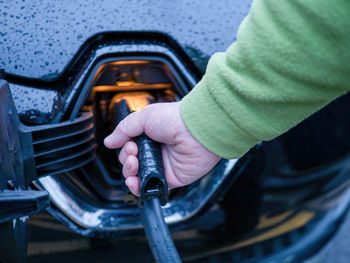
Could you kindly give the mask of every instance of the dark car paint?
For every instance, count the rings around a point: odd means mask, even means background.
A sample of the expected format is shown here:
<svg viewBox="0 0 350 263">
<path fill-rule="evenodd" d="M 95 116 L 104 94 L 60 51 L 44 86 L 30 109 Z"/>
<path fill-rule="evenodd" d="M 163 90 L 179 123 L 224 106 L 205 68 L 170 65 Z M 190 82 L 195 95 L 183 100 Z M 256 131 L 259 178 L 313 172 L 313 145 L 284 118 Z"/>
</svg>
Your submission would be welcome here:
<svg viewBox="0 0 350 263">
<path fill-rule="evenodd" d="M 153 41 L 161 41 L 163 45 L 176 46 L 177 51 L 189 57 L 194 66 L 198 76 L 204 72 L 208 59 L 214 52 L 223 51 L 234 41 L 239 24 L 248 12 L 251 2 L 239 0 L 234 3 L 230 1 L 222 1 L 213 3 L 209 1 L 106 1 L 102 3 L 98 1 L 86 1 L 79 3 L 52 2 L 43 4 L 38 1 L 17 1 L 12 3 L 0 2 L 1 15 L 0 20 L 0 68 L 4 68 L 6 72 L 5 78 L 10 82 L 11 90 L 21 121 L 29 125 L 35 125 L 56 122 L 70 92 L 88 60 L 92 57 L 97 45 L 105 45 L 109 41 L 114 41 L 113 45 L 121 45 L 132 42 L 139 43 L 146 39 L 151 46 Z"/>
<path fill-rule="evenodd" d="M 190 64 L 186 69 L 192 69 L 192 73 L 198 80 L 203 73 L 209 57 L 215 52 L 225 50 L 234 40 L 240 23 L 249 10 L 250 1 L 217 1 L 213 3 L 208 1 L 132 1 L 85 1 L 80 3 L 55 1 L 43 4 L 39 1 L 17 1 L 10 3 L 0 2 L 1 13 L 0 20 L 1 35 L 0 42 L 0 67 L 6 68 L 5 78 L 10 81 L 11 90 L 21 121 L 29 125 L 37 125 L 59 121 L 66 105 L 68 95 L 78 91 L 73 88 L 78 78 L 86 74 L 86 64 L 96 58 L 96 51 L 104 46 L 122 46 L 129 43 L 135 44 L 135 51 L 140 51 L 137 44 L 142 43 L 151 46 L 163 45 L 170 49 L 186 64 Z M 350 144 L 344 141 L 344 137 L 348 132 L 350 118 L 345 114 L 350 96 L 346 95 L 334 102 L 281 137 L 282 144 L 291 163 L 300 170 L 317 166 L 335 160 L 349 152 Z"/>
<path fill-rule="evenodd" d="M 216 51 L 223 51 L 234 41 L 239 24 L 249 10 L 250 1 L 217 1 L 213 3 L 209 1 L 132 1 L 86 1 L 79 3 L 54 2 L 42 4 L 38 1 L 16 1 L 10 4 L 5 2 L 0 3 L 1 14 L 0 19 L 1 36 L 0 41 L 0 66 L 6 69 L 5 77 L 10 83 L 11 90 L 21 121 L 29 125 L 37 125 L 59 121 L 67 103 L 67 99 L 71 92 L 77 92 L 79 87 L 73 87 L 78 79 L 86 73 L 86 65 L 96 58 L 97 50 L 104 46 L 122 46 L 126 44 L 135 44 L 135 51 L 139 52 L 138 45 L 140 43 L 155 47 L 163 45 L 176 54 L 198 80 L 203 73 L 209 57 Z M 350 119 L 345 113 L 350 96 L 346 95 L 334 102 L 281 137 L 282 144 L 292 164 L 300 170 L 327 163 L 344 155 L 350 150 L 350 145 L 343 139 L 348 130 Z"/>
<path fill-rule="evenodd" d="M 70 63 L 83 43 L 97 33 L 114 31 L 127 32 L 139 31 L 148 32 L 159 32 L 170 36 L 177 41 L 184 50 L 193 60 L 200 69 L 204 70 L 208 59 L 214 52 L 223 51 L 234 41 L 239 24 L 246 15 L 250 6 L 250 1 L 245 0 L 205 1 L 198 0 L 192 1 L 161 1 L 157 0 L 103 1 L 89 0 L 91 1 L 52 1 L 44 3 L 40 1 L 16 1 L 11 2 L 1 1 L 0 6 L 1 13 L 0 20 L 1 35 L 0 42 L 0 67 L 5 68 L 7 73 L 32 78 L 50 80 L 56 79 Z"/>
<path fill-rule="evenodd" d="M 88 73 L 85 65 L 94 60 L 97 50 L 103 46 L 134 44 L 137 52 L 137 44 L 143 43 L 151 46 L 163 45 L 172 50 L 182 61 L 197 79 L 203 74 L 209 57 L 215 52 L 225 50 L 235 39 L 239 24 L 249 10 L 250 1 L 217 1 L 213 3 L 206 1 L 134 1 L 113 1 L 86 1 L 81 3 L 61 2 L 42 3 L 38 1 L 18 1 L 11 3 L 0 2 L 0 67 L 6 70 L 5 78 L 10 81 L 11 89 L 21 121 L 29 125 L 38 125 L 61 120 L 56 116 L 66 108 L 67 97 L 74 91 L 74 86 L 78 79 Z M 281 172 L 272 170 L 272 176 L 264 181 L 265 199 L 266 189 L 275 194 L 280 194 L 281 190 L 279 183 L 287 188 L 286 179 L 300 177 L 307 177 L 310 168 L 322 170 L 322 165 L 338 160 L 340 156 L 348 154 L 350 147 L 350 142 L 343 143 L 350 128 L 347 124 L 350 120 L 346 113 L 349 95 L 343 97 L 273 142 L 265 145 L 267 149 L 273 150 L 273 144 L 278 144 L 287 164 L 292 167 L 287 176 L 280 178 Z M 260 178 L 253 177 L 244 182 L 239 182 L 226 195 L 229 204 L 236 199 L 242 200 L 241 195 L 233 195 L 234 189 L 244 189 L 242 185 L 251 188 L 252 184 L 257 186 L 256 199 L 260 200 Z M 254 196 L 244 202 L 236 203 L 235 214 L 242 212 L 243 208 L 250 214 L 260 209 L 256 204 L 248 201 L 256 201 Z M 268 157 L 267 163 L 276 162 L 279 169 L 284 170 L 275 153 Z M 337 186 L 345 181 L 343 177 L 331 175 Z M 318 196 L 324 194 L 317 189 L 305 198 L 302 202 L 314 195 Z M 254 226 L 257 218 L 251 216 Z M 327 177 L 324 183 L 327 187 L 329 181 Z M 310 184 L 315 185 L 316 180 L 310 180 Z M 283 197 L 288 189 L 283 189 Z"/>
<path fill-rule="evenodd" d="M 5 78 L 11 83 L 10 88 L 16 105 L 17 111 L 22 122 L 28 125 L 38 125 L 60 121 L 67 110 L 78 96 L 82 88 L 91 77 L 89 75 L 98 62 L 109 57 L 124 57 L 127 55 L 147 55 L 171 57 L 172 62 L 182 60 L 177 63 L 182 74 L 189 70 L 192 78 L 199 79 L 202 74 L 194 64 L 192 60 L 173 39 L 166 35 L 160 33 L 144 32 L 110 32 L 108 33 L 100 33 L 91 37 L 80 48 L 70 63 L 60 75 L 55 80 L 38 80 L 6 73 Z M 189 85 L 192 87 L 195 82 L 192 81 Z"/>
</svg>

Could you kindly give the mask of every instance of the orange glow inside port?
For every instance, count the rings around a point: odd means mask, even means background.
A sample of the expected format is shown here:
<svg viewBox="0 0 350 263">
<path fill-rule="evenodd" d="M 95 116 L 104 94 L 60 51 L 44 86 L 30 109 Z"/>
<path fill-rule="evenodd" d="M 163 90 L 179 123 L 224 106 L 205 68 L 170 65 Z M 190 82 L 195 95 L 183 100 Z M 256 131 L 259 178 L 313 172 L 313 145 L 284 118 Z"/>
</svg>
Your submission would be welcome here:
<svg viewBox="0 0 350 263">
<path fill-rule="evenodd" d="M 143 85 L 143 83 L 137 83 L 134 81 L 117 81 L 116 84 L 118 86 L 124 87 L 127 86 L 139 85 Z"/>
<path fill-rule="evenodd" d="M 113 61 L 102 64 L 95 73 L 92 90 L 90 94 L 90 101 L 98 94 L 108 93 L 110 94 L 118 92 L 143 91 L 155 92 L 159 91 L 163 93 L 166 91 L 171 91 L 174 89 L 174 85 L 169 78 L 166 65 L 161 62 L 149 60 L 123 60 L 119 61 Z"/>
<path fill-rule="evenodd" d="M 112 101 L 110 104 L 111 106 L 123 100 L 125 100 L 131 112 L 135 112 L 141 110 L 151 103 L 150 102 L 154 100 L 154 97 L 150 94 L 147 92 L 138 91 L 140 92 L 133 91 L 135 92 L 121 92 L 114 96 Z"/>
<path fill-rule="evenodd" d="M 136 64 L 150 64 L 154 63 L 153 61 L 141 60 L 125 60 L 121 61 L 116 61 L 107 63 L 101 66 L 100 69 L 110 65 L 119 65 Z"/>
</svg>

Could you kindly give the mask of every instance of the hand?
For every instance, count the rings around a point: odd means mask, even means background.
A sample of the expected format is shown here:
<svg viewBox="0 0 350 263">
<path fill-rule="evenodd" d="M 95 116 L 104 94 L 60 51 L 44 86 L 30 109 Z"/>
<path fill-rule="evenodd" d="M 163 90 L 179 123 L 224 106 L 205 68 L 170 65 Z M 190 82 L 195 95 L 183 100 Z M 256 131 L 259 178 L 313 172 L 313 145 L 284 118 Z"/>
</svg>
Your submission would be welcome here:
<svg viewBox="0 0 350 263">
<path fill-rule="evenodd" d="M 152 104 L 140 111 L 132 113 L 119 123 L 111 135 L 105 138 L 104 143 L 106 147 L 111 149 L 122 148 L 119 155 L 119 159 L 123 166 L 123 174 L 126 179 L 125 183 L 133 194 L 139 195 L 140 190 L 140 181 L 137 175 L 139 163 L 137 157 L 138 149 L 136 144 L 131 138 L 138 136 L 144 132 L 147 136 L 156 141 L 162 143 L 162 154 L 166 180 L 170 189 L 187 185 L 193 182 L 208 173 L 221 158 L 202 146 L 191 134 L 185 125 L 180 115 L 180 102 L 174 102 L 172 103 L 162 103 Z"/>
</svg>

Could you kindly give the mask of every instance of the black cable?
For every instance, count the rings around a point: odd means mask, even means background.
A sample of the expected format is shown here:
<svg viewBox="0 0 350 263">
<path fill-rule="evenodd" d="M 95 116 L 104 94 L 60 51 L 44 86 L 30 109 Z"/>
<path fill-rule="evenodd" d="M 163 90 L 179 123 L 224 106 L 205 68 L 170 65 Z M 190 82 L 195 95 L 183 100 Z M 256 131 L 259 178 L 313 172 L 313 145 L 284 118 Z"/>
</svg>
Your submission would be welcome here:
<svg viewBox="0 0 350 263">
<path fill-rule="evenodd" d="M 156 263 L 178 263 L 182 262 L 172 239 L 170 235 L 168 227 L 164 220 L 160 203 L 158 198 L 153 198 L 144 200 L 144 207 L 140 208 L 141 218 L 144 226 L 144 230 L 151 250 Z"/>
<path fill-rule="evenodd" d="M 154 258 L 157 263 L 180 263 L 182 262 L 172 239 L 170 235 L 168 227 L 163 217 L 161 206 L 166 204 L 168 197 L 168 186 L 165 178 L 160 144 L 154 141 L 144 134 L 142 134 L 134 139 L 138 147 L 138 154 L 139 166 L 138 175 L 141 183 L 139 203 L 141 219 L 148 242 Z M 110 108 L 112 113 L 112 118 L 117 124 L 129 114 L 132 112 L 133 104 L 143 102 L 147 105 L 153 101 L 151 95 L 145 96 L 145 93 L 136 93 L 131 95 L 130 93 L 118 93 L 112 100 Z"/>
<path fill-rule="evenodd" d="M 168 227 L 163 217 L 161 206 L 166 204 L 168 195 L 168 187 L 165 179 L 160 144 L 150 139 L 144 133 L 135 140 L 138 146 L 139 169 L 138 173 L 141 182 L 139 206 L 145 233 L 154 258 L 157 263 L 176 263 L 181 262 L 178 252 L 170 235 Z"/>
</svg>

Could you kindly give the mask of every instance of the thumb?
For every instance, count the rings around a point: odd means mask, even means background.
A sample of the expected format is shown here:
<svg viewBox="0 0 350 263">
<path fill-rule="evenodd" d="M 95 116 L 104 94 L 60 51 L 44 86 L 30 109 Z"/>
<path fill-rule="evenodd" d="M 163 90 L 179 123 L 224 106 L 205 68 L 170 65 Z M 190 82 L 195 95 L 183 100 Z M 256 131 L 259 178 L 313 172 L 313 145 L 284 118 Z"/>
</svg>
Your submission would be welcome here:
<svg viewBox="0 0 350 263">
<path fill-rule="evenodd" d="M 133 137 L 141 135 L 144 131 L 145 121 L 144 122 L 145 116 L 144 110 L 134 112 L 130 114 L 120 122 L 112 133 L 104 139 L 104 143 L 106 147 L 111 149 L 120 148 L 128 141 Z"/>
</svg>

